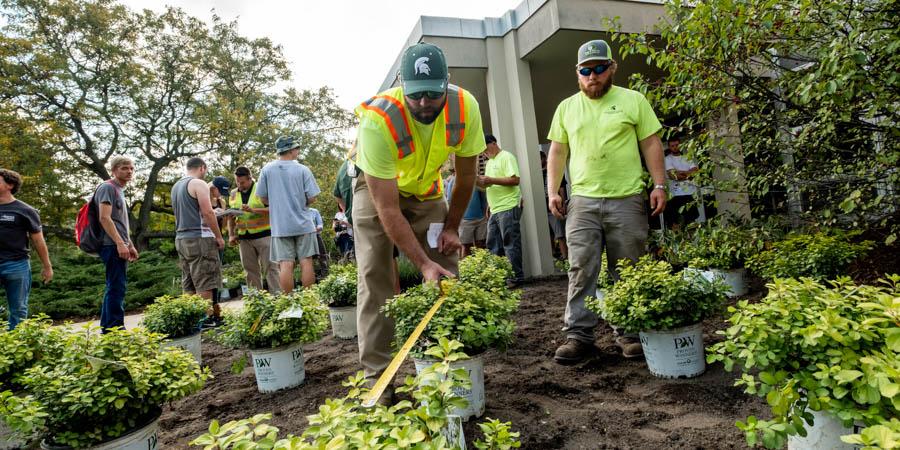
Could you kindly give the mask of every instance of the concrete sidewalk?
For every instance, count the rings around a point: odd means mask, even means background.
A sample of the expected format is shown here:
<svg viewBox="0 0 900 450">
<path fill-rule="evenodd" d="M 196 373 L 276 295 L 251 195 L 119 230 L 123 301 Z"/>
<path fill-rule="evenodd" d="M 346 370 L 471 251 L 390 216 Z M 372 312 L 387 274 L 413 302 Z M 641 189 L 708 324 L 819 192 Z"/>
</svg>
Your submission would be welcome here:
<svg viewBox="0 0 900 450">
<path fill-rule="evenodd" d="M 126 329 L 130 329 L 139 326 L 139 325 L 143 318 L 143 314 L 133 314 L 131 315 L 126 315 L 124 321 Z M 219 303 L 222 309 L 234 310 L 243 308 L 244 302 L 241 298 L 234 300 L 224 301 Z M 73 329 L 77 329 L 87 325 L 95 326 L 99 327 L 99 320 L 72 323 L 69 327 Z"/>
</svg>

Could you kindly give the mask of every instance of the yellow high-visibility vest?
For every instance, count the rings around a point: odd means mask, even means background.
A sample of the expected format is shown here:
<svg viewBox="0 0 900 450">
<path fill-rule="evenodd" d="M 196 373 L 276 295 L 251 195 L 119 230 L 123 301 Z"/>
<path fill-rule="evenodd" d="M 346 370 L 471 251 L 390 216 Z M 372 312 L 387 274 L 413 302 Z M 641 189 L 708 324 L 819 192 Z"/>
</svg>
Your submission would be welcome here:
<svg viewBox="0 0 900 450">
<path fill-rule="evenodd" d="M 260 213 L 244 212 L 242 215 L 234 217 L 238 236 L 262 232 L 270 229 L 269 213 Z M 256 194 L 257 185 L 254 181 L 247 205 L 253 208 L 267 208 Z M 239 205 L 243 203 L 240 201 L 240 193 L 236 188 L 232 193 L 230 203 L 232 205 Z"/>
</svg>

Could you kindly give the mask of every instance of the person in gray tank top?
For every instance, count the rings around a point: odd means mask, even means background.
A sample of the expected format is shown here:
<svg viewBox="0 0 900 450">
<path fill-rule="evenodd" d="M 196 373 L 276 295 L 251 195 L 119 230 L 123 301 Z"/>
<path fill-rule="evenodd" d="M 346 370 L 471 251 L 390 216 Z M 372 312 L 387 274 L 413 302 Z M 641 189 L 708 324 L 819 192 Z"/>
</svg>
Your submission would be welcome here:
<svg viewBox="0 0 900 450">
<path fill-rule="evenodd" d="M 224 241 L 211 204 L 208 186 L 203 180 L 207 172 L 207 166 L 201 158 L 194 157 L 189 159 L 186 165 L 186 176 L 174 184 L 171 191 L 171 200 L 176 222 L 176 246 L 182 271 L 182 289 L 185 294 L 198 294 L 203 298 L 213 300 L 215 291 L 221 288 L 221 261 L 219 257 L 219 251 L 224 248 Z M 214 326 L 221 323 L 220 307 L 214 302 L 212 316 L 207 320 L 207 324 Z"/>
</svg>

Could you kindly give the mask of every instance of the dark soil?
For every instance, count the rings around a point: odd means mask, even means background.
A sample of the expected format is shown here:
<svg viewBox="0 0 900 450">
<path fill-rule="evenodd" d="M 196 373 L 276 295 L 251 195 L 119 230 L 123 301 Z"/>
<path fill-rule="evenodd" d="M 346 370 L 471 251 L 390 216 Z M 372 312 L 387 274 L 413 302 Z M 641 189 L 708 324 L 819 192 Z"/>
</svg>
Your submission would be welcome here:
<svg viewBox="0 0 900 450">
<path fill-rule="evenodd" d="M 597 356 L 577 366 L 559 366 L 552 361 L 553 351 L 565 339 L 560 329 L 565 305 L 566 280 L 543 280 L 524 287 L 521 306 L 516 318 L 518 326 L 516 343 L 506 352 L 488 351 L 485 360 L 486 416 L 512 422 L 515 430 L 521 433 L 522 449 L 701 449 L 747 448 L 743 434 L 733 424 L 749 415 L 768 417 L 763 400 L 743 394 L 741 389 L 733 387 L 734 374 L 724 372 L 721 365 L 710 365 L 704 375 L 690 380 L 669 380 L 657 378 L 649 373 L 643 360 L 626 360 L 617 352 L 610 327 L 603 325 L 597 330 Z M 203 344 L 203 363 L 210 366 L 215 376 L 202 392 L 165 407 L 160 426 L 161 448 L 187 448 L 190 440 L 206 431 L 211 420 L 216 419 L 223 423 L 265 412 L 274 413 L 272 423 L 284 433 L 300 434 L 306 425 L 306 416 L 314 413 L 327 397 L 343 397 L 346 390 L 339 384 L 358 369 L 356 340 L 344 341 L 329 337 L 305 347 L 306 381 L 302 386 L 275 394 L 262 394 L 257 391 L 252 366 L 237 375 L 230 373 L 231 364 L 244 353 L 224 348 L 207 340 Z M 716 341 L 715 330 L 725 327 L 719 316 L 704 323 L 706 342 Z M 475 421 L 470 421 L 465 428 L 469 442 L 479 435 Z M 412 363 L 408 361 L 397 378 L 414 373 Z M 756 294 L 749 297 L 760 298 L 758 283 Z"/>
</svg>

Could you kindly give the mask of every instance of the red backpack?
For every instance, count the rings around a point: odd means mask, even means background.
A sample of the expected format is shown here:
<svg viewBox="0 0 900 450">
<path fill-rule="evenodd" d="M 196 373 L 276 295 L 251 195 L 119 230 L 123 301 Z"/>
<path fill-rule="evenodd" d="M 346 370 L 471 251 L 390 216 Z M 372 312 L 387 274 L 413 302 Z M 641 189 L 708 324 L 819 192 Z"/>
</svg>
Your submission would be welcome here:
<svg viewBox="0 0 900 450">
<path fill-rule="evenodd" d="M 76 245 L 83 251 L 92 255 L 97 256 L 102 245 L 104 231 L 99 220 L 99 210 L 93 194 L 89 201 L 80 208 L 76 216 L 75 229 L 75 235 Z M 111 180 L 105 181 L 115 187 L 117 195 L 121 189 Z"/>
</svg>

